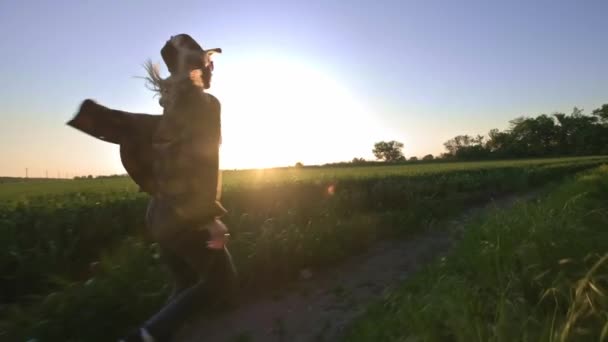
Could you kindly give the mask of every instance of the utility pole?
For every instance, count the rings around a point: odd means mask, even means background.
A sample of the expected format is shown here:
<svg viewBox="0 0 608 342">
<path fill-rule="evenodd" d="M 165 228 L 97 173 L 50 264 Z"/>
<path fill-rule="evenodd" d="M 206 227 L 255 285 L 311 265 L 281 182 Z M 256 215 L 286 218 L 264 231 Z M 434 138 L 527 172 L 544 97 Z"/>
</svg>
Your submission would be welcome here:
<svg viewBox="0 0 608 342">
<path fill-rule="evenodd" d="M 45 170 L 45 175 L 48 180 L 48 170 Z"/>
<path fill-rule="evenodd" d="M 28 175 L 28 168 L 26 168 L 25 171 L 25 177 L 26 179 L 29 178 Z"/>
</svg>

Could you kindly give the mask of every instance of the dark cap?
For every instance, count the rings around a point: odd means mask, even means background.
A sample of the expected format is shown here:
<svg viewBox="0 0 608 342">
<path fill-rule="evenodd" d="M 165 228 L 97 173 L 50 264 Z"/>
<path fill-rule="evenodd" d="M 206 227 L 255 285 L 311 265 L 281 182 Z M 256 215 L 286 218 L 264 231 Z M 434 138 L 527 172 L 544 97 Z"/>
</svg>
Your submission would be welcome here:
<svg viewBox="0 0 608 342">
<path fill-rule="evenodd" d="M 221 53 L 222 49 L 218 48 L 204 50 L 189 34 L 179 34 L 171 37 L 165 44 L 161 50 L 161 55 L 170 73 L 176 72 L 179 66 L 180 59 L 180 50 L 186 50 L 190 53 L 199 54 L 202 56 L 209 55 L 213 53 Z M 205 59 L 201 58 L 201 63 Z M 200 66 L 204 68 L 204 65 Z"/>
</svg>

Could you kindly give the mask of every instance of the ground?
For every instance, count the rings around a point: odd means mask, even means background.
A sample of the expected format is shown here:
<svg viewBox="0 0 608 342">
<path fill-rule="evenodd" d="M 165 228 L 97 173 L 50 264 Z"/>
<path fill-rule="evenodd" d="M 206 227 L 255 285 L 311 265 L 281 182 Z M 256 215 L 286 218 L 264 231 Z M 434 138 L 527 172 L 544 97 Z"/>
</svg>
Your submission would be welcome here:
<svg viewBox="0 0 608 342">
<path fill-rule="evenodd" d="M 380 242 L 364 254 L 356 256 L 330 270 L 318 274 L 310 270 L 302 270 L 300 279 L 283 293 L 250 300 L 242 304 L 238 309 L 215 318 L 197 318 L 188 323 L 179 334 L 176 340 L 181 342 L 198 341 L 312 341 L 332 341 L 339 340 L 345 327 L 371 303 L 376 300 L 386 291 L 397 285 L 429 262 L 442 256 L 450 247 L 457 232 L 463 229 L 467 222 L 484 210 L 494 207 L 509 207 L 518 200 L 528 198 L 534 194 L 529 194 L 524 196 L 504 198 L 492 201 L 483 206 L 470 208 L 452 221 L 446 222 L 414 237 L 402 240 Z"/>
</svg>

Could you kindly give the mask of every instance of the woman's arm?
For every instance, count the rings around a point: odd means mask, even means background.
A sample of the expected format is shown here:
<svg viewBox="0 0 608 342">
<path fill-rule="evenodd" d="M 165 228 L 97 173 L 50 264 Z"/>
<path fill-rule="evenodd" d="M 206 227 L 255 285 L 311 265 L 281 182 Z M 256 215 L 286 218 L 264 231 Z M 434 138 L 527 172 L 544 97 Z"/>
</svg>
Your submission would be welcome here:
<svg viewBox="0 0 608 342">
<path fill-rule="evenodd" d="M 152 137 L 160 120 L 161 116 L 156 115 L 132 113 L 108 108 L 97 103 L 89 99 L 83 102 L 74 118 L 66 123 L 70 126 L 99 139 L 112 143 L 120 144 L 135 140 L 151 140 Z"/>
<path fill-rule="evenodd" d="M 98 104 L 91 100 L 85 100 L 80 107 L 74 118 L 68 122 L 70 126 L 99 139 L 120 145 L 120 155 L 123 166 L 127 172 L 142 191 L 152 194 L 157 192 L 153 171 L 153 165 L 156 154 L 153 147 L 152 138 L 160 121 L 161 115 L 137 114 L 111 109 Z"/>
</svg>

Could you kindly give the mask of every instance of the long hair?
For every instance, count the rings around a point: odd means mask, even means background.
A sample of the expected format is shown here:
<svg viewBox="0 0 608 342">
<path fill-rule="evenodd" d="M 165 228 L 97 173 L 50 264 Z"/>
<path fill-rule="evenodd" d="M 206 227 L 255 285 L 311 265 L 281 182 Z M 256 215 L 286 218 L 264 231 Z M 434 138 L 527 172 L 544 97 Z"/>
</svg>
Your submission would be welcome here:
<svg viewBox="0 0 608 342">
<path fill-rule="evenodd" d="M 205 50 L 190 36 L 186 34 L 178 34 L 167 41 L 161 50 L 161 55 L 171 75 L 164 80 L 160 74 L 159 66 L 153 63 L 149 60 L 144 63 L 144 68 L 148 75 L 145 79 L 147 88 L 156 93 L 159 98 L 159 102 L 162 107 L 166 109 L 171 108 L 176 102 L 176 98 L 181 92 L 196 91 L 202 91 L 210 87 L 211 76 L 213 69 L 213 63 L 210 58 L 211 54 L 223 52 L 220 48 Z"/>
<path fill-rule="evenodd" d="M 173 74 L 163 79 L 160 74 L 159 65 L 155 64 L 149 60 L 143 65 L 148 75 L 144 77 L 146 83 L 146 87 L 157 94 L 154 94 L 159 97 L 159 104 L 166 109 L 170 109 L 176 102 L 177 97 L 180 92 L 195 90 L 196 91 L 204 91 L 203 70 L 199 69 L 192 70 L 188 72 Z"/>
<path fill-rule="evenodd" d="M 161 77 L 159 68 L 160 69 L 158 64 L 154 64 L 151 60 L 147 60 L 143 66 L 147 74 L 144 78 L 146 82 L 146 87 L 153 92 L 157 93 L 157 95 L 162 97 L 163 90 L 166 86 L 165 85 L 165 80 Z"/>
</svg>

